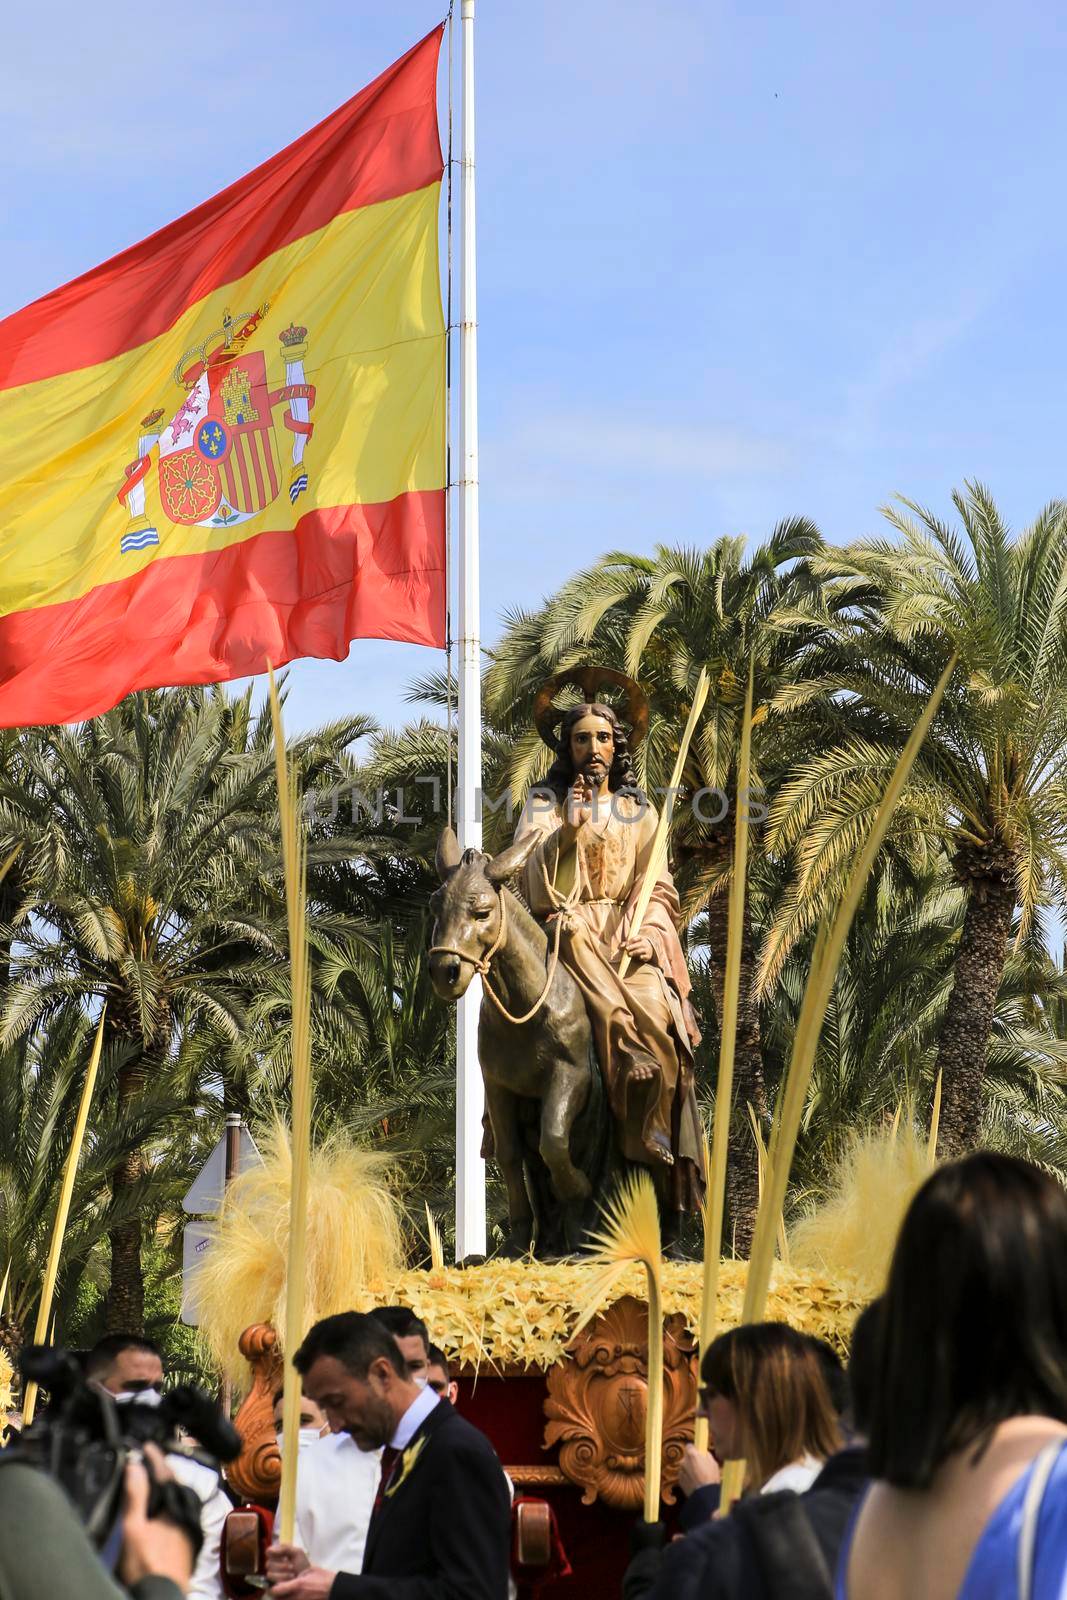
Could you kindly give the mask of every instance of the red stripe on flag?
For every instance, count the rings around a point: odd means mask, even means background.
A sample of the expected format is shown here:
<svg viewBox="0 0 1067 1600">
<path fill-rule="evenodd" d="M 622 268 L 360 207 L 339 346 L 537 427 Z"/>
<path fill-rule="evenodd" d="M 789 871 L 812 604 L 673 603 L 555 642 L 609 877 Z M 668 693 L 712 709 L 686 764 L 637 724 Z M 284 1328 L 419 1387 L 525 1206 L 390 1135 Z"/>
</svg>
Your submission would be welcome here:
<svg viewBox="0 0 1067 1600">
<path fill-rule="evenodd" d="M 0 388 L 13 387 L 100 362 L 147 342 L 168 330 L 187 307 L 217 288 L 237 280 L 278 249 L 318 229 L 339 214 L 418 190 L 440 179 L 443 168 L 437 121 L 436 79 L 443 23 L 352 99 L 288 147 L 202 205 L 94 269 L 0 321 Z"/>
<path fill-rule="evenodd" d="M 237 456 L 244 496 L 241 509 L 258 512 L 267 505 L 262 493 L 263 485 L 257 462 L 254 438 L 247 433 L 236 436 L 233 446 L 233 453 Z M 250 459 L 253 466 L 259 493 L 258 497 L 253 497 L 249 467 Z"/>
<path fill-rule="evenodd" d="M 268 432 L 261 435 L 261 446 L 265 469 L 268 477 L 269 489 L 267 496 L 268 504 L 276 497 L 280 488 L 278 476 L 275 467 L 272 434 Z"/>
<path fill-rule="evenodd" d="M 375 637 L 443 647 L 445 624 L 444 498 L 440 490 L 405 494 L 390 503 L 317 510 L 302 516 L 295 530 L 265 532 L 221 550 L 194 556 L 159 558 L 135 576 L 97 588 L 78 600 L 8 615 L 0 620 L 0 727 L 76 721 L 102 713 L 134 689 L 222 681 L 259 673 L 301 657 L 345 659 L 353 637 Z"/>
<path fill-rule="evenodd" d="M 264 474 L 262 458 L 263 439 L 258 430 L 247 438 L 257 488 L 258 504 L 265 507 L 269 504 L 272 497 L 268 495 Z"/>
</svg>

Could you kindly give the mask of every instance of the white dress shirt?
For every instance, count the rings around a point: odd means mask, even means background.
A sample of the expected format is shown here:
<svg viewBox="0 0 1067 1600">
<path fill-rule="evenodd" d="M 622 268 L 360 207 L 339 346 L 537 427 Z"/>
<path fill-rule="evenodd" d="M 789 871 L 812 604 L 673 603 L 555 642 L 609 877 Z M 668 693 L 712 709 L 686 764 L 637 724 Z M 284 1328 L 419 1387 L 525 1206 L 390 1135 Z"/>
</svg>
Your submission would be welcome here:
<svg viewBox="0 0 1067 1600">
<path fill-rule="evenodd" d="M 419 1394 L 400 1419 L 390 1443 L 393 1448 L 404 1450 L 425 1419 L 439 1402 L 441 1397 L 427 1385 L 421 1389 Z"/>
<path fill-rule="evenodd" d="M 369 1523 L 380 1474 L 381 1451 L 362 1452 L 348 1433 L 339 1433 L 302 1440 L 298 1456 L 296 1496 L 296 1540 L 314 1565 L 332 1572 L 360 1574 Z"/>
</svg>

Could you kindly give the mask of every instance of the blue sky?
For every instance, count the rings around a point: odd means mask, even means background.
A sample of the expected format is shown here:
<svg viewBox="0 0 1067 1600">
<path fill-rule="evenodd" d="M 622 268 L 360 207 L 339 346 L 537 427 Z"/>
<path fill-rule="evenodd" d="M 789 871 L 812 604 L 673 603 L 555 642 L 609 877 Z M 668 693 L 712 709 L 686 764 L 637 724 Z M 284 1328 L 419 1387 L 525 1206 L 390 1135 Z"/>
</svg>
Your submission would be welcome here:
<svg viewBox="0 0 1067 1600">
<path fill-rule="evenodd" d="M 1062 311 L 1067 225 L 1061 200 L 1067 114 L 1067 31 L 1055 5 L 792 5 L 550 0 L 533 7 L 479 0 L 477 44 L 484 638 L 492 640 L 506 607 L 531 603 L 606 550 L 766 532 L 780 516 L 807 513 L 835 540 L 873 530 L 879 504 L 898 489 L 941 508 L 964 475 L 984 478 L 1017 524 L 1063 490 Z M 0 104 L 7 220 L 0 264 L 0 315 L 18 307 L 191 207 L 319 120 L 432 27 L 441 10 L 432 0 L 307 0 L 298 8 L 237 3 L 194 13 L 121 1 L 94 7 L 45 0 L 5 18 L 5 91 Z M 415 647 L 356 642 L 346 663 L 303 663 L 293 669 L 289 722 L 301 726 L 352 709 L 401 720 L 405 684 L 441 659 Z"/>
</svg>

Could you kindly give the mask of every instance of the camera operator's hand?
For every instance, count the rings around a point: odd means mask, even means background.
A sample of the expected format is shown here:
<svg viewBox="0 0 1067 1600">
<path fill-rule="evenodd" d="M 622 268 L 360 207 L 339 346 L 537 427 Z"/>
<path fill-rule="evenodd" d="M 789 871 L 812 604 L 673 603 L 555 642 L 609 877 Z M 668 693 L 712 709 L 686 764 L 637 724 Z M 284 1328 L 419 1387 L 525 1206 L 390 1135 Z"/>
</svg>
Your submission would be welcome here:
<svg viewBox="0 0 1067 1600">
<path fill-rule="evenodd" d="M 151 1575 L 170 1578 L 184 1592 L 188 1589 L 194 1562 L 193 1543 L 186 1531 L 164 1517 L 149 1517 L 148 1512 L 151 1484 L 148 1468 L 144 1463 L 130 1460 L 126 1469 L 126 1502 L 123 1520 L 123 1543 L 119 1563 L 119 1575 L 128 1587 Z M 144 1456 L 157 1483 L 167 1482 L 173 1477 L 163 1454 L 155 1444 L 148 1442 L 143 1447 Z"/>
</svg>

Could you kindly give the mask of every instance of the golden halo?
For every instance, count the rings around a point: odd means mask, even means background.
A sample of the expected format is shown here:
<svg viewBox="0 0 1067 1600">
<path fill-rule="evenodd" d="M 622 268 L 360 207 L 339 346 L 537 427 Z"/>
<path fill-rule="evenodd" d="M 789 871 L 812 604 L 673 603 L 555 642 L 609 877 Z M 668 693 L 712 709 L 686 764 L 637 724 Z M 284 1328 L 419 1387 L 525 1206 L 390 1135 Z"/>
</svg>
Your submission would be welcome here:
<svg viewBox="0 0 1067 1600">
<path fill-rule="evenodd" d="M 534 703 L 534 719 L 539 735 L 548 747 L 558 754 L 558 728 L 566 712 L 553 704 L 554 697 L 563 686 L 574 686 L 581 691 L 584 703 L 607 703 L 619 716 L 619 710 L 598 691 L 606 686 L 624 690 L 626 695 L 626 714 L 618 718 L 626 727 L 631 752 L 639 746 L 647 734 L 649 715 L 648 699 L 640 685 L 625 674 L 616 670 L 591 664 L 558 673 L 545 683 L 539 691 Z"/>
</svg>

